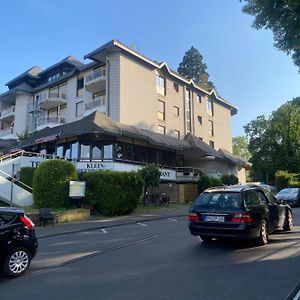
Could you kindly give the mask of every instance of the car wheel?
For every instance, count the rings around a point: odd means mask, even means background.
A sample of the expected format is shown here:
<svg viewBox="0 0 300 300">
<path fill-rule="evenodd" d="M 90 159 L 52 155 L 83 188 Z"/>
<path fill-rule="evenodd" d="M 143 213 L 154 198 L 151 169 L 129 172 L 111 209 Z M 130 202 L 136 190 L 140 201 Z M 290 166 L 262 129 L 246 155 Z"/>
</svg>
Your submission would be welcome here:
<svg viewBox="0 0 300 300">
<path fill-rule="evenodd" d="M 212 237 L 208 236 L 200 235 L 200 238 L 203 240 L 201 241 L 208 242 L 212 241 Z"/>
<path fill-rule="evenodd" d="M 292 213 L 289 209 L 287 212 L 286 220 L 285 221 L 285 225 L 283 226 L 283 230 L 286 231 L 291 231 L 293 227 L 293 218 Z"/>
<path fill-rule="evenodd" d="M 31 259 L 31 257 L 28 251 L 24 248 L 17 248 L 15 249 L 14 249 L 9 253 L 5 259 L 4 266 L 3 271 L 4 269 L 4 274 L 9 277 L 16 277 L 21 275 L 26 272 L 30 265 Z"/>
<path fill-rule="evenodd" d="M 263 220 L 261 224 L 260 231 L 260 235 L 258 239 L 258 244 L 261 245 L 266 245 L 268 242 L 268 226 L 266 220 Z"/>
</svg>

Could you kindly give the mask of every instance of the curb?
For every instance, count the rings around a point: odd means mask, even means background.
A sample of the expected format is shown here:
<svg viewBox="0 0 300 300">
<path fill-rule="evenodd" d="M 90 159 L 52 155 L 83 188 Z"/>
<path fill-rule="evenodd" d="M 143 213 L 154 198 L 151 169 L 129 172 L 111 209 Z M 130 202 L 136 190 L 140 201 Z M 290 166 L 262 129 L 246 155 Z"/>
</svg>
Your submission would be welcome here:
<svg viewBox="0 0 300 300">
<path fill-rule="evenodd" d="M 49 234 L 38 236 L 37 234 L 38 239 L 42 239 L 59 236 L 87 231 L 90 231 L 100 229 L 104 229 L 117 227 L 125 225 L 129 225 L 134 224 L 140 222 L 144 222 L 144 223 L 156 220 L 160 220 L 172 217 L 183 217 L 187 215 L 185 214 L 178 214 L 176 215 L 167 215 L 145 219 L 140 218 L 142 219 L 132 221 L 128 221 L 120 222 L 116 224 L 100 226 L 95 226 L 82 229 L 78 229 L 60 232 L 58 233 Z"/>
</svg>

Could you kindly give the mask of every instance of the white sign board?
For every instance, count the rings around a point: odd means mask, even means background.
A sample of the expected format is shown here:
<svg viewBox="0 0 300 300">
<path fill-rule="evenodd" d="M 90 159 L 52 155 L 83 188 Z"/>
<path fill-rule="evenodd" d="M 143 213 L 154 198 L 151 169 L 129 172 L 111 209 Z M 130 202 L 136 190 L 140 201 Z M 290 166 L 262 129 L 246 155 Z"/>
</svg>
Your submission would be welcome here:
<svg viewBox="0 0 300 300">
<path fill-rule="evenodd" d="M 85 197 L 85 182 L 79 181 L 70 181 L 69 186 L 69 197 L 74 198 L 80 198 Z"/>
</svg>

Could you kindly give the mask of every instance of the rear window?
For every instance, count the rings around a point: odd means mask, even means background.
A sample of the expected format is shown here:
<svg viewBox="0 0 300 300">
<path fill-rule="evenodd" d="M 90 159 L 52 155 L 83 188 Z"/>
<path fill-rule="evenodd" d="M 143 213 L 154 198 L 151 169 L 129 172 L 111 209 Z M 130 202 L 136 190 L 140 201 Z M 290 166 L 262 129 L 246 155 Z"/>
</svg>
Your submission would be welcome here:
<svg viewBox="0 0 300 300">
<path fill-rule="evenodd" d="M 298 193 L 298 188 L 286 188 L 288 189 L 284 189 L 279 192 L 278 195 L 289 195 L 289 194 L 293 195 L 297 195 Z"/>
<path fill-rule="evenodd" d="M 0 213 L 0 226 L 2 226 L 10 223 L 14 221 L 16 217 L 16 215 L 11 213 Z"/>
<path fill-rule="evenodd" d="M 241 199 L 241 194 L 236 192 L 214 192 L 212 193 L 204 193 L 199 196 L 196 200 L 194 204 L 194 207 L 205 207 L 216 208 L 233 209 L 242 208 L 243 204 L 242 197 Z"/>
</svg>

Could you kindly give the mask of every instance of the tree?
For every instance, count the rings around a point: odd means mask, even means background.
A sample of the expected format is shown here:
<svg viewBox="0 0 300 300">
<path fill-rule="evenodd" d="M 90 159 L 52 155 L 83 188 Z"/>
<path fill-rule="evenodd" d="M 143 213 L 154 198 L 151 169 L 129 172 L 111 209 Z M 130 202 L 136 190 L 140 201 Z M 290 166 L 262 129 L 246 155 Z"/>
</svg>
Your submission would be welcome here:
<svg viewBox="0 0 300 300">
<path fill-rule="evenodd" d="M 248 142 L 246 137 L 244 136 L 237 136 L 233 138 L 233 154 L 238 156 L 248 161 L 251 155 L 248 149 Z"/>
<path fill-rule="evenodd" d="M 274 35 L 274 46 L 278 49 L 292 55 L 295 64 L 300 68 L 300 12 L 300 0 L 241 0 L 239 1 L 248 3 L 243 6 L 243 12 L 256 17 L 252 26 L 257 29 L 270 29 Z"/>
<path fill-rule="evenodd" d="M 209 75 L 206 70 L 207 68 L 206 64 L 203 61 L 203 57 L 199 52 L 197 49 L 192 46 L 185 54 L 182 61 L 179 65 L 178 70 L 177 68 L 178 73 L 190 79 L 192 79 L 202 87 L 202 88 L 206 90 L 210 90 L 214 89 L 214 87 L 213 83 L 209 81 Z"/>
<path fill-rule="evenodd" d="M 267 118 L 265 116 L 261 116 L 247 124 L 244 128 L 249 141 L 249 146 L 248 148 L 252 156 L 251 155 L 250 161 L 252 164 L 251 177 L 255 180 L 273 184 L 275 179 L 275 174 L 277 170 L 286 170 L 289 172 L 295 173 L 300 172 L 300 121 L 299 98 L 294 98 L 294 99 L 282 105 Z"/>
<path fill-rule="evenodd" d="M 140 174 L 144 181 L 144 192 L 143 205 L 145 205 L 145 196 L 148 188 L 150 187 L 154 187 L 159 186 L 160 182 L 160 177 L 161 173 L 159 169 L 156 165 L 152 164 L 149 164 L 139 170 L 139 174 Z"/>
</svg>

